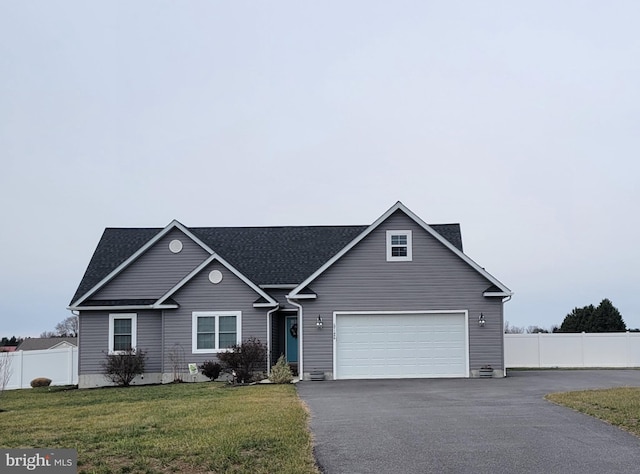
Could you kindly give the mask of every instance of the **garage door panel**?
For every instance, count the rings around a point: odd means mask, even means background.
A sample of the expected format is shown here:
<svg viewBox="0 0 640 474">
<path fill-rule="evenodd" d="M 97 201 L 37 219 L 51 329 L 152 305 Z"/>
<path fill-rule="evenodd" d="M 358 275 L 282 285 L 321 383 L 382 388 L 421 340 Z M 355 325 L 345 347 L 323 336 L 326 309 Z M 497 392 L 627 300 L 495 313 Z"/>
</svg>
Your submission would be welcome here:
<svg viewBox="0 0 640 474">
<path fill-rule="evenodd" d="M 335 366 L 337 378 L 405 378 L 428 377 L 468 377 L 467 354 L 466 315 L 461 313 L 379 314 L 336 314 Z"/>
</svg>

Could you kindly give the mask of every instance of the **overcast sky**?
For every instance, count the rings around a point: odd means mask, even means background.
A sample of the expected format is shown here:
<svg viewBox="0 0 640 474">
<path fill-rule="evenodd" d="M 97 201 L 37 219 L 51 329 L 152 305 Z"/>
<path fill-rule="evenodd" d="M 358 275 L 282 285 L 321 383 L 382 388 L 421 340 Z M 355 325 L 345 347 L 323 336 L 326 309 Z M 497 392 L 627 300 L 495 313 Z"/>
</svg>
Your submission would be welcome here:
<svg viewBox="0 0 640 474">
<path fill-rule="evenodd" d="M 461 222 L 465 252 L 516 293 L 505 306 L 505 319 L 517 326 L 560 324 L 570 309 L 611 298 L 629 327 L 639 327 L 640 205 L 640 5 L 637 1 L 439 2 L 416 1 L 230 2 L 198 1 L 0 1 L 0 193 L 3 225 L 0 234 L 0 336 L 37 336 L 71 314 L 66 309 L 105 227 L 164 227 L 174 218 L 189 226 L 224 226 L 370 224 L 398 200 L 429 223 Z"/>
</svg>

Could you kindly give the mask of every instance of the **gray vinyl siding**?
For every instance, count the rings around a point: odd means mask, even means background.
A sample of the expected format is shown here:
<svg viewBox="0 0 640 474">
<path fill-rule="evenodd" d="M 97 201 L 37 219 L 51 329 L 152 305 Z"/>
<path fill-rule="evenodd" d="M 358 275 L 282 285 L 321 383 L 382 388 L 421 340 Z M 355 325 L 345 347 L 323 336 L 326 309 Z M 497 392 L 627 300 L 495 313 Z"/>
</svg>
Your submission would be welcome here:
<svg viewBox="0 0 640 474">
<path fill-rule="evenodd" d="M 94 295 L 90 299 L 106 300 L 111 299 L 144 299 L 158 298 L 164 294 L 206 259 L 209 255 L 206 251 L 178 229 L 172 229 L 134 262 Z M 183 244 L 183 250 L 175 254 L 169 250 L 169 243 L 175 239 L 179 239 Z"/>
<path fill-rule="evenodd" d="M 467 310 L 469 321 L 469 359 L 470 371 L 489 363 L 495 369 L 501 370 L 503 366 L 503 319 L 501 298 L 483 298 L 483 292 L 492 284 L 402 212 L 397 211 L 314 281 L 310 285 L 317 295 L 317 300 L 300 300 L 303 306 L 304 372 L 317 370 L 333 372 L 333 345 L 331 325 L 334 311 L 374 311 Z M 412 230 L 413 260 L 408 262 L 386 262 L 386 230 Z M 326 323 L 324 329 L 316 329 L 316 319 L 319 314 Z M 477 320 L 482 311 L 487 322 L 484 328 L 478 327 Z"/>
<path fill-rule="evenodd" d="M 80 312 L 81 333 L 79 339 L 79 375 L 97 374 L 102 372 L 101 364 L 104 360 L 109 348 L 109 315 L 121 313 L 137 313 L 137 348 L 144 350 L 147 354 L 145 373 L 161 372 L 161 354 L 162 350 L 161 341 L 161 311 L 144 311 L 102 311 Z"/>
<path fill-rule="evenodd" d="M 172 370 L 168 354 L 174 346 L 180 347 L 184 352 L 187 363 L 201 363 L 207 360 L 216 360 L 218 356 L 214 353 L 204 354 L 192 354 L 192 312 L 197 311 L 240 311 L 242 315 L 242 338 L 256 337 L 266 345 L 267 341 L 267 312 L 270 308 L 253 308 L 253 302 L 260 298 L 258 294 L 239 278 L 218 262 L 214 261 L 195 276 L 182 288 L 171 297 L 179 304 L 180 308 L 164 311 L 165 372 Z M 207 277 L 212 270 L 218 270 L 222 272 L 223 278 L 219 284 L 212 284 Z"/>
</svg>

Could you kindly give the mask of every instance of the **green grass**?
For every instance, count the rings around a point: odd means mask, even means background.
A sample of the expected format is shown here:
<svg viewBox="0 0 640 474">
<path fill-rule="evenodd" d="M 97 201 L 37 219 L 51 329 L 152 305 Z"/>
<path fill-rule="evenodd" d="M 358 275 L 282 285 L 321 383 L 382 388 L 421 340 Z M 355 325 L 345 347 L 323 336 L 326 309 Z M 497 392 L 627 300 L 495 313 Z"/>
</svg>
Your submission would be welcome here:
<svg viewBox="0 0 640 474">
<path fill-rule="evenodd" d="M 317 473 L 313 458 L 311 436 L 307 427 L 308 415 L 292 385 L 263 385 L 232 387 L 217 383 L 200 383 L 84 390 L 61 390 L 55 387 L 23 390 L 5 391 L 0 400 L 0 430 L 2 447 L 65 448 L 78 449 L 79 472 L 94 473 L 160 473 L 179 472 L 202 473 L 206 472 L 255 473 Z"/>
<path fill-rule="evenodd" d="M 625 387 L 609 389 L 580 391 L 549 394 L 545 398 L 557 404 L 566 406 L 578 411 L 600 419 L 634 434 L 640 437 L 640 387 Z"/>
</svg>

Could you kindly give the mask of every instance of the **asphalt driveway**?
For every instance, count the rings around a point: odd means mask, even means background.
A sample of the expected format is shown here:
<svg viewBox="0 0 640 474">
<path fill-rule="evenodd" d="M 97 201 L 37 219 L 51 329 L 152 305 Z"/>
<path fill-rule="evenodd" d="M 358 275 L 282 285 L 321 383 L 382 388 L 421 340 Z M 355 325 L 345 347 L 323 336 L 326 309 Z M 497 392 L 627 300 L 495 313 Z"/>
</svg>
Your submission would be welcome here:
<svg viewBox="0 0 640 474">
<path fill-rule="evenodd" d="M 640 472 L 640 439 L 601 421 L 545 401 L 542 396 L 552 392 L 621 386 L 640 386 L 640 370 L 580 370 L 576 371 L 533 371 L 511 372 L 509 377 L 502 379 L 441 379 L 302 382 L 298 384 L 298 393 L 311 410 L 311 428 L 315 438 L 316 457 L 323 472 L 330 473 L 578 473 L 623 473 Z"/>
</svg>

